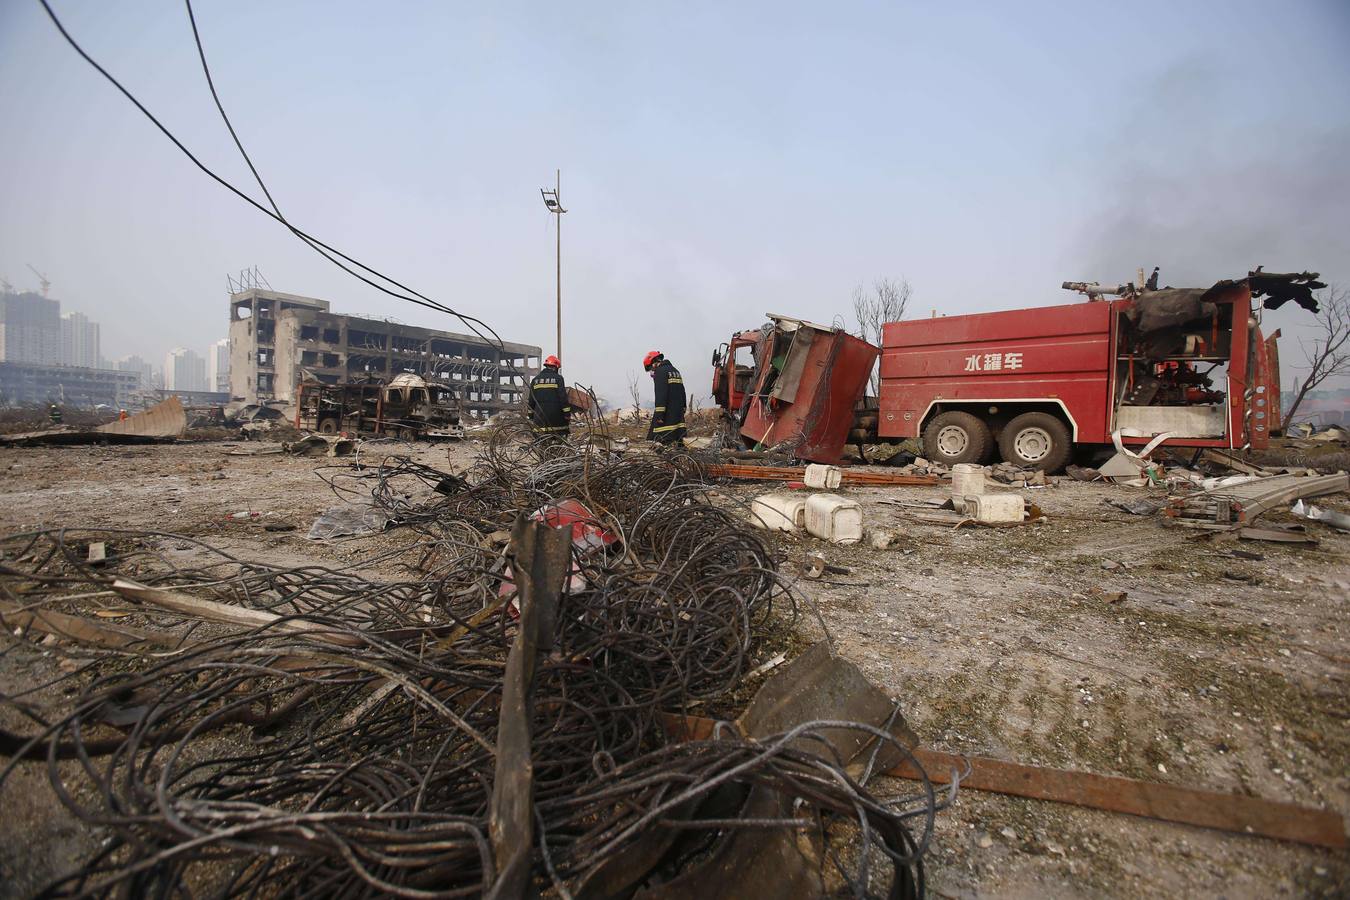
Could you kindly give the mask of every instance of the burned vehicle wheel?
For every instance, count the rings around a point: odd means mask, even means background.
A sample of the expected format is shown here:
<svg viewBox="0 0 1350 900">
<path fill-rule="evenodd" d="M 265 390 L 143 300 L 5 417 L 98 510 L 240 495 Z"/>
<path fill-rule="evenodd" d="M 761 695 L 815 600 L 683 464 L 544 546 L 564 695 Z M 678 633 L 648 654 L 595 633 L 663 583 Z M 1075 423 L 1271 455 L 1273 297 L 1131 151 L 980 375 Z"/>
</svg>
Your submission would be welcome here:
<svg viewBox="0 0 1350 900">
<path fill-rule="evenodd" d="M 338 424 L 336 420 L 331 418 L 326 418 L 319 423 L 318 429 L 319 433 L 327 435 L 334 435 L 338 433 Z"/>
<path fill-rule="evenodd" d="M 999 438 L 999 447 L 1004 460 L 1022 467 L 1035 468 L 1050 473 L 1060 471 L 1068 460 L 1072 449 L 1072 442 L 1068 429 L 1060 419 L 1047 413 L 1029 412 L 1015 417 L 1003 429 Z"/>
<path fill-rule="evenodd" d="M 923 431 L 923 445 L 925 456 L 931 460 L 949 466 L 959 463 L 982 463 L 987 460 L 993 443 L 989 427 L 980 419 L 970 413 L 955 411 L 938 414 Z"/>
</svg>

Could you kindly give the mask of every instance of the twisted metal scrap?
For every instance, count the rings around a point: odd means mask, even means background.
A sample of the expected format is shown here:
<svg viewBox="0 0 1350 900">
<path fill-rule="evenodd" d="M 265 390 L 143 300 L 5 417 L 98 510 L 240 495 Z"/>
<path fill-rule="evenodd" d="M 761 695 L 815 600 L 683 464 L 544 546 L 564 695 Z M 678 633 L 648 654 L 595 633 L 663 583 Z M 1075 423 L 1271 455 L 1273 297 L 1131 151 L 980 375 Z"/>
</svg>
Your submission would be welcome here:
<svg viewBox="0 0 1350 900">
<path fill-rule="evenodd" d="M 699 464 L 691 456 L 610 455 L 558 444 L 544 448 L 501 437 L 463 477 L 391 456 L 374 468 L 329 473 L 337 492 L 369 497 L 423 537 L 364 561 L 415 573 L 405 580 L 377 581 L 323 566 L 284 568 L 243 560 L 189 538 L 148 532 L 43 531 L 0 539 L 0 595 L 16 608 L 82 613 L 92 604 L 126 604 L 110 587 L 117 573 L 156 587 L 278 615 L 274 625 L 245 631 L 201 624 L 186 613 L 154 612 L 161 650 L 100 651 L 77 675 L 83 687 L 50 721 L 18 696 L 5 699 L 38 724 L 32 736 L 6 735 L 2 750 L 13 757 L 0 783 L 22 759 L 44 759 L 53 792 L 71 814 L 111 836 L 97 855 L 46 891 L 52 895 L 166 895 L 186 889 L 207 895 L 456 897 L 490 892 L 495 872 L 487 830 L 505 661 L 514 630 L 510 560 L 492 536 L 519 514 L 580 497 L 618 541 L 573 554 L 574 571 L 554 622 L 552 650 L 537 661 L 530 733 L 536 839 L 531 855 L 535 882 L 565 896 L 652 833 L 672 830 L 706 836 L 667 864 L 678 868 L 717 835 L 744 829 L 855 829 L 858 841 L 852 854 L 832 853 L 839 879 L 857 895 L 922 893 L 922 857 L 939 803 L 926 780 L 920 795 L 889 803 L 873 797 L 826 748 L 821 729 L 855 728 L 898 747 L 889 733 L 854 723 L 812 723 L 761 742 L 738 738 L 668 744 L 657 715 L 721 697 L 738 684 L 776 604 L 796 607 L 763 536 L 711 503 Z M 711 813 L 713 792 L 728 785 L 774 791 L 816 812 L 764 820 Z M 108 540 L 117 548 L 115 572 L 85 564 L 85 543 Z M 311 628 L 301 634 L 281 628 L 297 620 Z M 918 838 L 907 823 L 922 820 Z"/>
</svg>

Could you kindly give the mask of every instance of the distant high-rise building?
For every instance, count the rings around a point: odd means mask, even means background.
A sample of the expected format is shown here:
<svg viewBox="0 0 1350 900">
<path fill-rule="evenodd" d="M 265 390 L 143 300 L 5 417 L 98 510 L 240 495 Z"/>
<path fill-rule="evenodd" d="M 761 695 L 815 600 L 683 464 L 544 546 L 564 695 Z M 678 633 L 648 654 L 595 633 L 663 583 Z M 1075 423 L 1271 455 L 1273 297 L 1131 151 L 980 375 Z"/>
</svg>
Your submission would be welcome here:
<svg viewBox="0 0 1350 900">
<path fill-rule="evenodd" d="M 205 361 L 191 349 L 176 348 L 167 353 L 164 369 L 164 389 L 171 391 L 207 391 Z"/>
<path fill-rule="evenodd" d="M 230 388 L 230 343 L 229 338 L 224 338 L 209 346 L 207 356 L 207 389 L 216 392 L 228 392 Z"/>
<path fill-rule="evenodd" d="M 0 361 L 44 365 L 59 365 L 62 360 L 60 303 L 32 292 L 5 292 L 0 295 Z"/>
<path fill-rule="evenodd" d="M 140 388 L 149 388 L 153 386 L 154 374 L 154 366 L 137 355 L 130 355 L 121 358 L 114 364 L 114 368 L 119 371 L 138 373 Z"/>
<path fill-rule="evenodd" d="M 71 312 L 60 315 L 61 350 L 61 365 L 98 368 L 100 360 L 100 325 L 79 312 Z"/>
</svg>

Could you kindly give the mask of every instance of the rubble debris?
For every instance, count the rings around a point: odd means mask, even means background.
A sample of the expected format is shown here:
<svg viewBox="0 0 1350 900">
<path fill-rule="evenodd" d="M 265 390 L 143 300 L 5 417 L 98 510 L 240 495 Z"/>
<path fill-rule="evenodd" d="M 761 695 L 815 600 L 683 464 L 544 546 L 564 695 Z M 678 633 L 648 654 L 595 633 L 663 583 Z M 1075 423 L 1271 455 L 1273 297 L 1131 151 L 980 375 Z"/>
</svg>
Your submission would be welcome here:
<svg viewBox="0 0 1350 900">
<path fill-rule="evenodd" d="M 1302 526 L 1294 525 L 1281 528 L 1268 527 L 1262 528 L 1239 528 L 1236 533 L 1241 540 L 1261 541 L 1316 546 L 1320 542 L 1304 530 Z"/>
<path fill-rule="evenodd" d="M 290 442 L 282 442 L 281 447 L 283 451 L 291 455 L 341 457 L 353 454 L 357 448 L 357 441 L 351 438 L 341 436 L 320 434 L 309 434 L 296 441 Z"/>
<path fill-rule="evenodd" d="M 321 541 L 332 540 L 340 537 L 359 536 L 382 532 L 393 519 L 384 508 L 368 503 L 346 503 L 326 510 L 316 518 L 307 535 L 308 539 Z"/>
<path fill-rule="evenodd" d="M 225 897 L 322 889 L 332 894 L 485 894 L 629 895 L 639 885 L 745 889 L 746 883 L 821 886 L 826 870 L 844 892 L 862 892 L 864 880 L 896 897 L 917 897 L 923 883 L 923 841 L 944 801 L 925 784 L 908 796 L 873 796 L 868 776 L 909 757 L 909 737 L 891 699 L 842 683 L 834 673 L 843 665 L 824 644 L 775 672 L 741 722 L 677 743 L 666 711 L 717 701 L 776 657 L 760 650 L 771 611 L 796 612 L 794 596 L 762 534 L 711 501 L 706 471 L 688 455 L 647 453 L 616 456 L 568 447 L 534 448 L 495 433 L 460 490 L 435 491 L 450 474 L 394 455 L 371 467 L 327 467 L 319 473 L 350 507 L 367 506 L 423 538 L 409 567 L 427 574 L 391 582 L 362 578 L 355 566 L 282 568 L 228 554 L 190 537 L 120 531 L 112 585 L 156 626 L 147 641 L 76 616 L 73 627 L 107 642 L 176 647 L 174 653 L 96 652 L 28 735 L 0 731 L 0 751 L 14 760 L 0 772 L 0 789 L 18 765 L 49 779 L 76 819 L 105 829 L 117 852 L 93 851 L 49 892 L 162 893 L 211 880 Z M 104 532 L 54 528 L 0 539 L 0 597 L 22 596 L 26 624 L 64 627 L 44 607 L 81 610 L 109 581 L 70 549 L 108 538 Z M 576 559 L 575 530 L 525 522 L 529 509 L 554 508 L 577 496 L 601 510 L 621 540 Z M 585 568 L 586 582 L 555 615 L 535 590 L 557 593 L 570 559 Z M 498 596 L 509 564 L 524 616 L 514 619 Z M 547 566 L 526 544 L 521 529 L 554 546 Z M 198 740 L 226 727 L 240 729 L 239 740 Z M 492 536 L 515 523 L 506 553 Z M 43 761 L 79 758 L 95 764 L 47 767 Z M 769 689 L 790 667 L 796 673 L 784 688 Z M 165 554 L 165 542 L 195 553 Z"/>
<path fill-rule="evenodd" d="M 1036 468 L 1024 468 L 1012 463 L 1002 462 L 989 469 L 990 477 L 1001 484 L 1015 488 L 1038 487 L 1047 486 L 1050 482 L 1044 471 Z"/>
<path fill-rule="evenodd" d="M 1200 454 L 1200 458 L 1207 462 L 1248 475 L 1261 476 L 1263 477 L 1276 474 L 1270 470 L 1255 464 L 1249 463 L 1230 452 L 1206 447 Z"/>
<path fill-rule="evenodd" d="M 1143 483 L 1158 483 L 1161 470 L 1158 464 L 1148 459 L 1154 450 L 1174 435 L 1167 432 L 1157 435 L 1138 451 L 1124 446 L 1122 439 L 1122 431 L 1118 428 L 1110 435 L 1116 449 L 1116 454 L 1096 469 L 1104 477 L 1113 481 L 1128 483 L 1143 479 Z"/>
<path fill-rule="evenodd" d="M 1308 440 L 1319 442 L 1339 442 L 1343 443 L 1350 442 L 1350 430 L 1340 425 L 1330 425 L 1323 429 L 1313 432 L 1307 436 Z"/>
<path fill-rule="evenodd" d="M 1151 516 L 1156 514 L 1167 504 L 1167 500 L 1141 499 L 1129 501 L 1113 499 L 1105 501 L 1111 506 L 1135 516 Z"/>
<path fill-rule="evenodd" d="M 1209 520 L 1224 525 L 1231 523 L 1249 523 L 1270 509 L 1291 504 L 1295 501 L 1350 490 L 1350 477 L 1345 473 L 1324 476 L 1282 475 L 1260 478 L 1249 476 L 1235 476 L 1211 489 L 1169 497 L 1165 513 L 1173 518 Z"/>
<path fill-rule="evenodd" d="M 187 423 L 185 411 L 177 395 L 173 395 L 148 410 L 134 414 L 123 420 L 110 422 L 95 429 L 98 433 L 110 435 L 122 435 L 158 439 L 170 439 L 181 437 L 187 428 Z"/>
<path fill-rule="evenodd" d="M 788 467 L 722 464 L 712 464 L 706 467 L 708 474 L 713 477 L 749 480 L 805 482 L 805 469 L 801 467 Z M 928 485 L 935 485 L 939 483 L 938 477 L 931 475 L 918 475 L 868 472 L 843 469 L 841 473 L 841 485 L 847 486 Z"/>
<path fill-rule="evenodd" d="M 1313 504 L 1305 504 L 1304 500 L 1300 499 L 1295 502 L 1290 511 L 1293 515 L 1310 520 L 1320 522 L 1343 533 L 1350 532 L 1350 514 L 1324 509 Z"/>
<path fill-rule="evenodd" d="M 1065 473 L 1074 480 L 1082 482 L 1091 482 L 1100 480 L 1104 477 L 1100 471 L 1094 468 L 1080 466 L 1073 464 L 1068 464 L 1065 469 Z"/>
<path fill-rule="evenodd" d="M 282 445 L 269 445 L 267 446 L 237 446 L 231 447 L 225 451 L 226 455 L 241 456 L 250 456 L 263 455 L 282 454 L 284 451 Z"/>
<path fill-rule="evenodd" d="M 889 550 L 898 538 L 898 534 L 892 529 L 880 528 L 868 528 L 865 532 L 866 539 L 870 547 L 875 550 Z"/>
<path fill-rule="evenodd" d="M 182 405 L 176 395 L 143 412 L 90 429 L 78 429 L 69 427 L 0 436 L 0 445 L 19 446 L 65 446 L 99 444 L 145 444 L 171 441 L 179 437 L 187 430 L 187 419 Z"/>
<path fill-rule="evenodd" d="M 768 673 L 786 661 L 786 652 L 779 652 L 754 669 L 747 673 L 746 680 L 752 680 Z"/>
<path fill-rule="evenodd" d="M 1348 847 L 1343 817 L 1338 812 L 1255 797 L 1094 773 L 1019 763 L 990 757 L 956 754 L 920 747 L 917 737 L 907 727 L 888 724 L 905 753 L 891 763 L 876 757 L 869 762 L 870 770 L 891 777 L 926 781 L 936 784 L 959 783 L 960 788 L 1047 801 L 1236 833 L 1337 849 Z M 832 703 L 847 703 L 848 718 L 861 722 L 885 722 L 887 698 L 846 662 L 842 665 L 854 671 L 839 671 L 824 644 L 817 644 L 764 684 L 748 711 L 737 721 L 743 733 L 768 728 L 783 729 L 795 721 L 817 716 Z M 687 715 L 672 723 L 686 740 L 711 736 L 715 721 Z M 854 760 L 872 749 L 864 746 L 854 749 Z"/>
<path fill-rule="evenodd" d="M 851 574 L 852 570 L 846 567 L 830 564 L 822 554 L 816 553 L 808 553 L 802 562 L 801 573 L 803 577 L 814 580 L 820 578 L 825 574 L 839 574 L 846 575 Z"/>
<path fill-rule="evenodd" d="M 1090 594 L 1095 598 L 1106 602 L 1110 604 L 1118 604 L 1124 602 L 1127 598 L 1127 592 L 1122 590 L 1109 590 L 1098 587 L 1094 587 L 1090 589 Z"/>
</svg>

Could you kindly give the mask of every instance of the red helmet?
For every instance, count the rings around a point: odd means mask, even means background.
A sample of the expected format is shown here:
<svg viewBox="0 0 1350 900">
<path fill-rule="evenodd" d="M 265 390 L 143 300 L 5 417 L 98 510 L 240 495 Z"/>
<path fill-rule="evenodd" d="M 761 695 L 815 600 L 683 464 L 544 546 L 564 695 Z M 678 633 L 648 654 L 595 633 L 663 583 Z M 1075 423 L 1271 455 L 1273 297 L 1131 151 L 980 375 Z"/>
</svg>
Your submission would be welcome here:
<svg viewBox="0 0 1350 900">
<path fill-rule="evenodd" d="M 656 349 L 648 352 L 644 358 L 643 363 L 644 370 L 650 371 L 656 361 L 662 358 L 662 353 Z"/>
<path fill-rule="evenodd" d="M 545 366 L 555 367 L 560 367 L 560 361 L 556 355 L 549 355 L 544 361 Z"/>
</svg>

